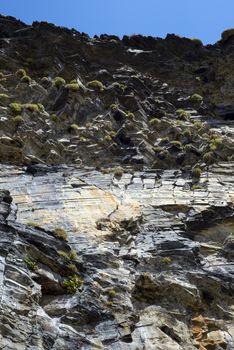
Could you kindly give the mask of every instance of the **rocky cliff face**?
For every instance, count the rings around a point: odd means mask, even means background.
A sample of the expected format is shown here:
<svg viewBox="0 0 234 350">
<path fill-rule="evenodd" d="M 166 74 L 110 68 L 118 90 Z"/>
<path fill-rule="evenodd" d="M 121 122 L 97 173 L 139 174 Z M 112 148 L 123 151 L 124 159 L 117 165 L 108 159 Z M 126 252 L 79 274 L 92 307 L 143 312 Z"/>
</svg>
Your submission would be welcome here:
<svg viewBox="0 0 234 350">
<path fill-rule="evenodd" d="M 232 31 L 225 32 L 218 44 L 205 46 L 198 41 L 170 35 L 165 39 L 138 36 L 124 37 L 121 41 L 118 37 L 104 35 L 92 39 L 83 33 L 38 22 L 28 26 L 10 17 L 1 16 L 0 21 L 0 228 L 0 349 L 15 350 L 72 350 L 111 349 L 151 350 L 234 349 L 234 252 L 234 176 L 234 133 L 233 74 L 234 36 Z"/>
</svg>

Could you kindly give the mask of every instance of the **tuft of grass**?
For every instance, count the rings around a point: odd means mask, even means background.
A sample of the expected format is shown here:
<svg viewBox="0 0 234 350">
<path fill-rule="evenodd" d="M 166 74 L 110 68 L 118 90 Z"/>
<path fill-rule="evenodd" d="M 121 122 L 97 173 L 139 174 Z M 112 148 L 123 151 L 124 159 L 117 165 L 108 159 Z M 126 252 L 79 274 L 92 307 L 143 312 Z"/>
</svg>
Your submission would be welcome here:
<svg viewBox="0 0 234 350">
<path fill-rule="evenodd" d="M 63 282 L 63 286 L 65 287 L 68 294 L 72 294 L 76 293 L 77 289 L 83 284 L 83 279 L 78 277 L 78 276 L 74 274 L 74 275 L 69 276 L 68 279 Z"/>
<path fill-rule="evenodd" d="M 181 119 L 185 120 L 189 118 L 190 117 L 190 113 L 185 111 L 184 109 L 178 109 L 177 108 L 176 113 Z"/>
<path fill-rule="evenodd" d="M 67 232 L 64 229 L 60 228 L 55 228 L 55 230 L 53 232 L 54 235 L 59 239 L 66 241 L 68 240 Z"/>
<path fill-rule="evenodd" d="M 14 123 L 18 125 L 23 123 L 24 121 L 23 117 L 20 115 L 18 115 L 13 118 Z"/>
<path fill-rule="evenodd" d="M 58 254 L 63 257 L 67 259 L 68 260 L 76 260 L 77 258 L 77 254 L 75 250 L 70 250 L 69 252 L 65 252 L 65 251 L 60 250 L 56 252 L 58 253 Z"/>
<path fill-rule="evenodd" d="M 42 109 L 41 108 L 39 104 L 35 104 L 27 103 L 28 104 L 24 104 L 23 107 L 24 108 L 30 111 L 31 112 L 38 112 Z"/>
<path fill-rule="evenodd" d="M 203 46 L 203 44 L 201 40 L 196 38 L 192 38 L 191 40 L 197 45 L 195 46 Z"/>
<path fill-rule="evenodd" d="M 123 168 L 121 167 L 117 167 L 114 171 L 114 176 L 118 178 L 122 177 L 124 172 Z"/>
<path fill-rule="evenodd" d="M 150 126 L 154 127 L 158 126 L 159 122 L 160 124 L 160 119 L 156 118 L 152 118 L 149 122 Z"/>
<path fill-rule="evenodd" d="M 166 264 L 171 264 L 172 262 L 172 258 L 170 257 L 165 257 L 161 259 L 161 263 Z"/>
<path fill-rule="evenodd" d="M 112 112 L 116 112 L 118 109 L 118 105 L 116 104 L 112 104 L 111 103 L 110 108 Z"/>
<path fill-rule="evenodd" d="M 112 288 L 107 291 L 107 292 L 109 296 L 109 297 L 114 298 L 117 294 L 115 290 L 115 289 Z"/>
<path fill-rule="evenodd" d="M 97 80 L 94 80 L 87 83 L 87 88 L 92 88 L 96 90 L 103 91 L 104 91 L 104 87 L 103 83 Z"/>
<path fill-rule="evenodd" d="M 36 271 L 38 267 L 37 268 L 37 263 L 29 257 L 27 256 L 25 256 L 23 260 L 25 264 L 26 264 L 28 269 L 31 271 Z"/>
<path fill-rule="evenodd" d="M 27 74 L 25 70 L 24 69 L 20 69 L 15 72 L 17 73 L 15 73 L 17 77 L 22 78 L 25 76 L 27 76 Z"/>
<path fill-rule="evenodd" d="M 5 100 L 9 99 L 9 95 L 4 93 L 0 93 L 0 100 Z"/>
<path fill-rule="evenodd" d="M 212 162 L 213 158 L 213 152 L 208 152 L 204 154 L 203 157 L 204 162 L 209 164 L 210 163 Z"/>
<path fill-rule="evenodd" d="M 66 81 L 61 77 L 56 77 L 53 82 L 53 85 L 57 88 L 59 88 L 65 85 L 66 83 Z"/>
<path fill-rule="evenodd" d="M 77 83 L 68 83 L 70 84 L 66 84 L 65 87 L 66 88 L 70 91 L 71 91 L 75 92 L 79 90 L 81 86 Z"/>
<path fill-rule="evenodd" d="M 58 116 L 55 114 L 51 114 L 50 117 L 53 122 L 57 123 L 59 120 Z"/>
<path fill-rule="evenodd" d="M 190 98 L 190 101 L 196 103 L 201 103 L 203 101 L 203 97 L 201 95 L 197 94 L 193 94 Z"/>
<path fill-rule="evenodd" d="M 69 127 L 69 131 L 72 132 L 77 132 L 79 130 L 79 126 L 78 125 L 74 123 L 75 124 L 71 124 Z"/>
<path fill-rule="evenodd" d="M 19 103 L 13 102 L 15 103 L 11 103 L 9 106 L 11 110 L 14 114 L 19 114 L 23 111 L 24 105 Z"/>
<path fill-rule="evenodd" d="M 31 77 L 30 77 L 27 75 L 26 75 L 21 78 L 21 82 L 28 84 L 30 84 L 32 80 Z"/>
<path fill-rule="evenodd" d="M 196 167 L 192 169 L 192 176 L 198 178 L 201 176 L 201 172 L 202 172 L 200 168 L 198 167 Z"/>
<path fill-rule="evenodd" d="M 75 264 L 69 264 L 68 267 L 68 269 L 74 272 L 77 272 L 78 270 Z"/>
<path fill-rule="evenodd" d="M 181 142 L 176 140 L 169 142 L 172 143 L 170 144 L 176 146 L 180 148 L 182 148 L 183 147 Z"/>
<path fill-rule="evenodd" d="M 191 188 L 192 191 L 196 190 L 200 190 L 204 188 L 203 187 L 199 185 L 193 184 Z"/>
<path fill-rule="evenodd" d="M 231 29 L 228 29 L 224 31 L 223 31 L 221 35 L 222 41 L 226 41 L 232 36 L 234 36 L 234 28 L 229 28 Z"/>
<path fill-rule="evenodd" d="M 131 112 L 128 112 L 127 115 L 128 118 L 133 119 L 135 116 L 135 114 Z"/>
<path fill-rule="evenodd" d="M 29 221 L 28 223 L 27 221 L 27 225 L 32 227 L 35 228 L 41 228 L 41 227 L 37 222 L 33 222 Z"/>
</svg>

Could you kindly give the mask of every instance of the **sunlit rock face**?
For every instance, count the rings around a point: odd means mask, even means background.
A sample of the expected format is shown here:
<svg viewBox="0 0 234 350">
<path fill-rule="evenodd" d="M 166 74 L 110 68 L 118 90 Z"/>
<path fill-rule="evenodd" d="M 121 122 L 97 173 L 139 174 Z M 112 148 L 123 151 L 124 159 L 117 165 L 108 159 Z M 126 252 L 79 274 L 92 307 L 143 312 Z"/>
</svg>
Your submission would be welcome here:
<svg viewBox="0 0 234 350">
<path fill-rule="evenodd" d="M 233 178 L 234 168 L 233 149 L 234 135 L 233 112 L 233 32 L 223 33 L 222 40 L 213 46 L 203 46 L 199 41 L 168 35 L 165 40 L 137 35 L 122 38 L 105 35 L 93 38 L 77 31 L 37 22 L 27 26 L 11 17 L 1 17 L 0 22 L 0 222 L 0 348 L 10 350 L 71 350 L 112 349 L 151 350 L 234 349 L 234 282 L 234 195 Z"/>
</svg>

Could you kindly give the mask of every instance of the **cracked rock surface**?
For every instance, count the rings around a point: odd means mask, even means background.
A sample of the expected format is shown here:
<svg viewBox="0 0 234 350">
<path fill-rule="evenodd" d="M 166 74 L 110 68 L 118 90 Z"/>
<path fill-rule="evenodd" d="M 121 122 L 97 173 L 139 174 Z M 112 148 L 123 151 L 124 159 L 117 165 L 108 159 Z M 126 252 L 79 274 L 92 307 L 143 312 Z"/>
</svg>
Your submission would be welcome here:
<svg viewBox="0 0 234 350">
<path fill-rule="evenodd" d="M 0 161 L 0 348 L 7 350 L 91 350 L 95 349 L 118 350 L 234 350 L 234 170 L 233 147 L 234 140 L 233 111 L 232 62 L 234 43 L 232 36 L 223 36 L 222 40 L 213 46 L 205 46 L 189 39 L 168 35 L 165 40 L 134 35 L 121 40 L 114 36 L 89 37 L 76 31 L 36 22 L 29 26 L 11 17 L 0 16 Z"/>
</svg>

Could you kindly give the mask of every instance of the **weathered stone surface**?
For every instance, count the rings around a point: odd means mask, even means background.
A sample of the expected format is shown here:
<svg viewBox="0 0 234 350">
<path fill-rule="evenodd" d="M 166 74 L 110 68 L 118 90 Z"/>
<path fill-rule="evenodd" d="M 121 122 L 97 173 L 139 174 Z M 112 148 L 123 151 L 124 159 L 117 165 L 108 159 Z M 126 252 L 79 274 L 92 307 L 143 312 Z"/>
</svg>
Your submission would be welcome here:
<svg viewBox="0 0 234 350">
<path fill-rule="evenodd" d="M 89 350 L 93 349 L 122 350 L 151 350 L 234 349 L 234 265 L 233 261 L 234 203 L 233 175 L 234 171 L 233 80 L 233 33 L 226 33 L 221 41 L 213 46 L 204 46 L 199 41 L 168 35 L 165 40 L 137 35 L 120 39 L 114 36 L 103 35 L 90 38 L 86 34 L 42 22 L 34 22 L 30 27 L 11 17 L 0 16 L 0 162 L 0 348 L 8 350 Z"/>
</svg>

